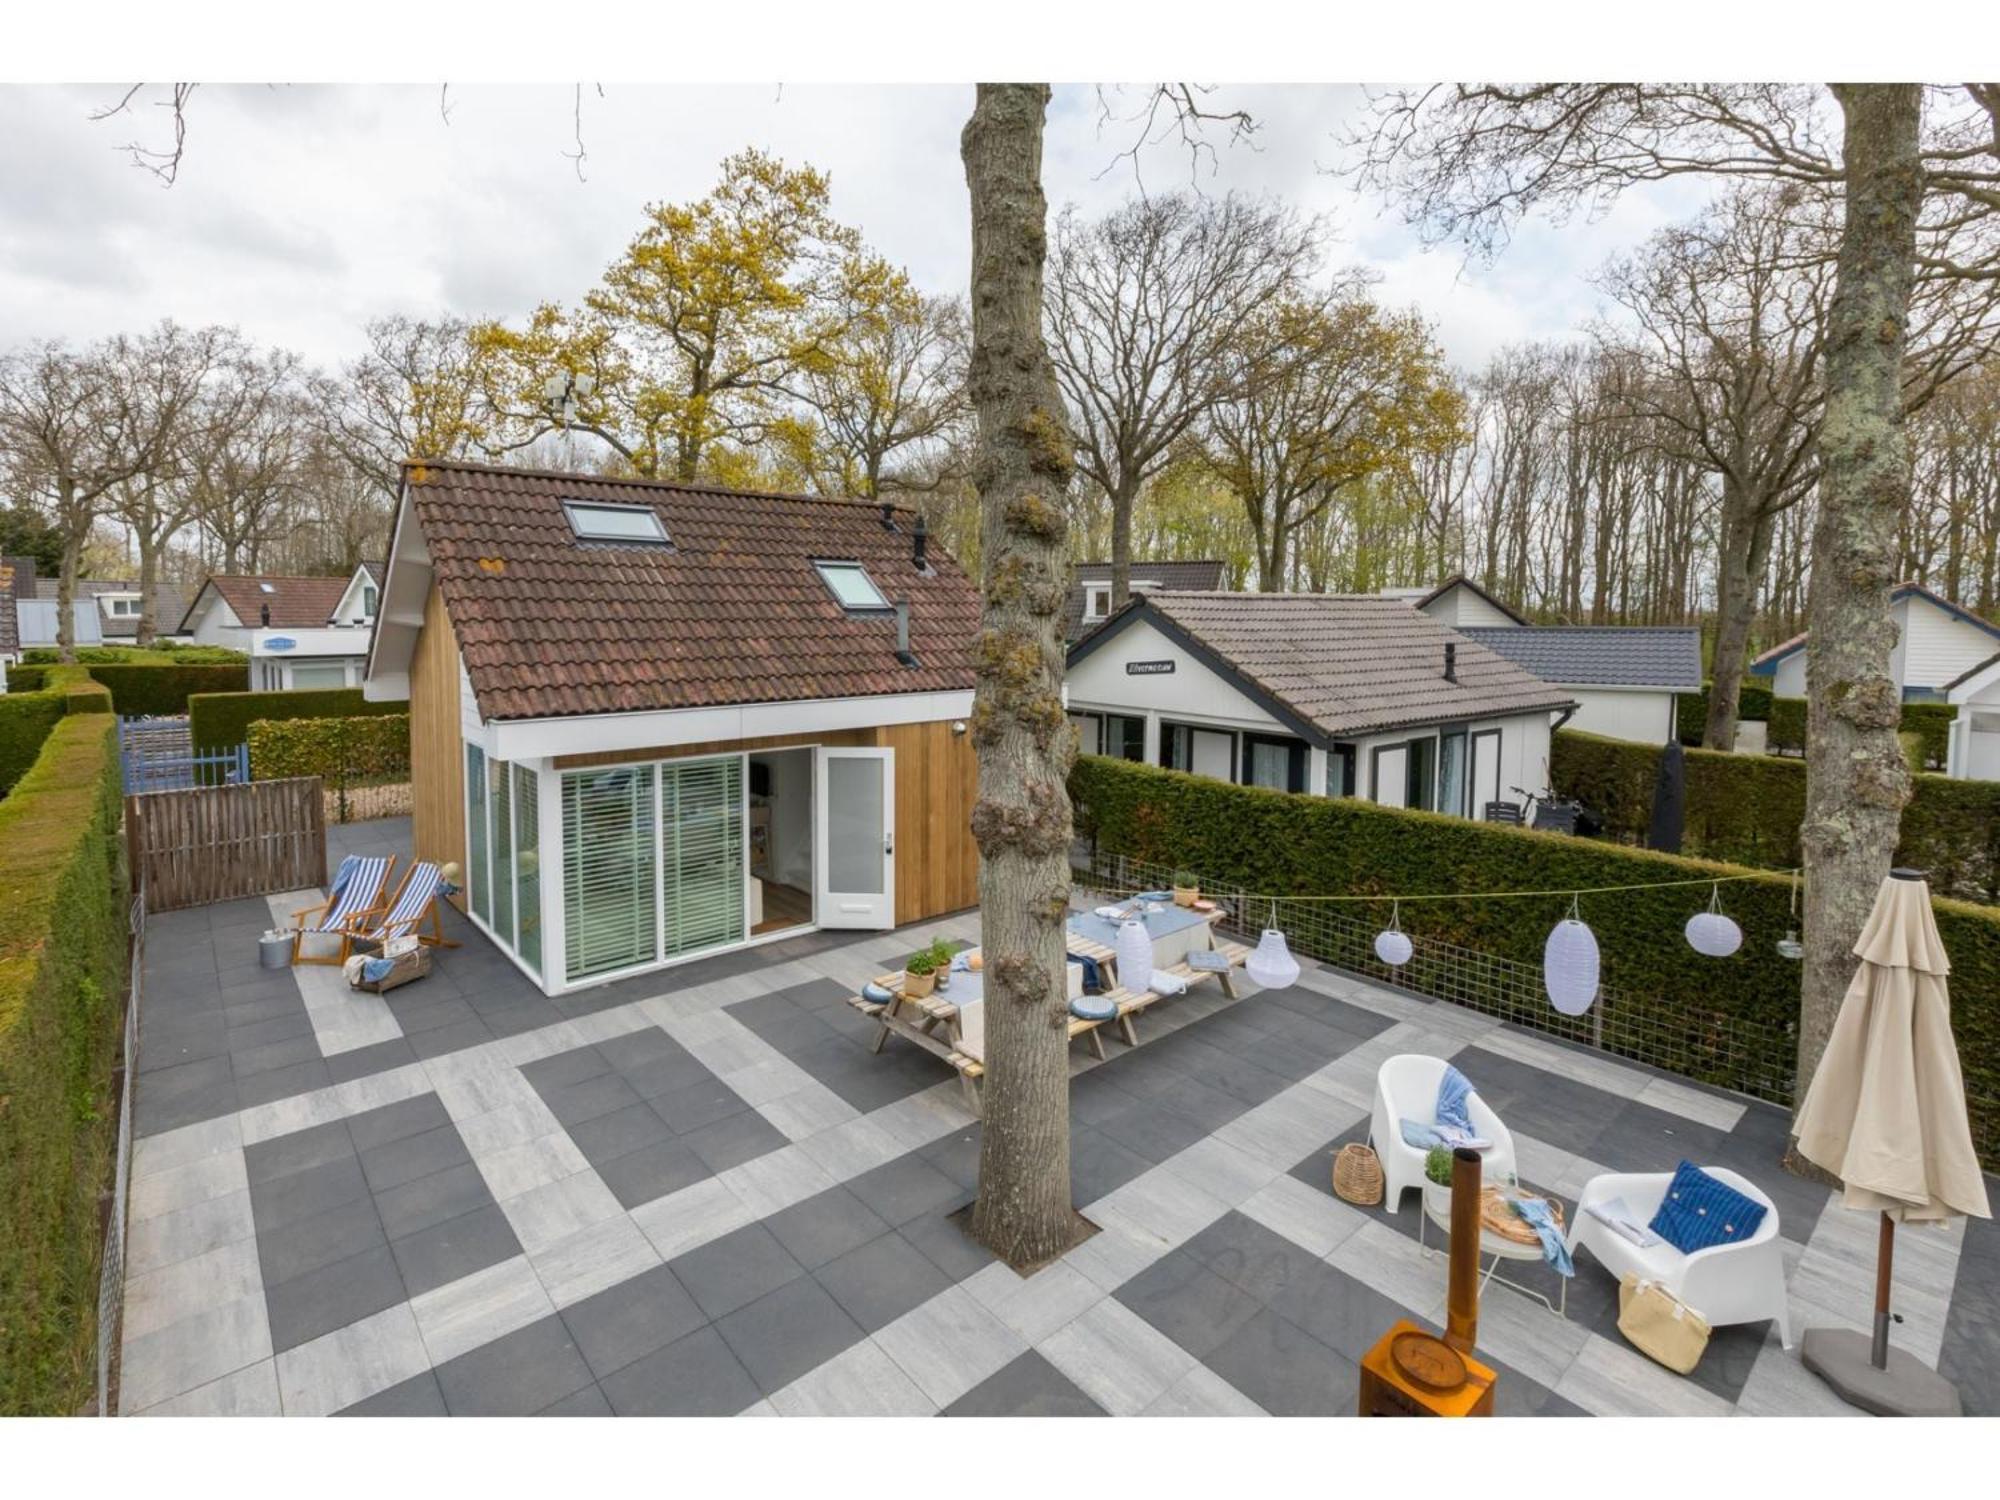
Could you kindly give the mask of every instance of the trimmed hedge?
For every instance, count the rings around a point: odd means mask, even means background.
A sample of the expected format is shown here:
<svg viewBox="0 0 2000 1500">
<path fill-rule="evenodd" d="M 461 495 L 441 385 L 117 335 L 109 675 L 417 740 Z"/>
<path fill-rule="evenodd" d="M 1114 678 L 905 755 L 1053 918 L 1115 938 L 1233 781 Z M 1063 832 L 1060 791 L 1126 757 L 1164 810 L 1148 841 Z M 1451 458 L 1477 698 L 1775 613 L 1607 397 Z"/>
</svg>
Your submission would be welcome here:
<svg viewBox="0 0 2000 1500">
<path fill-rule="evenodd" d="M 160 641 L 149 647 L 115 645 L 83 646 L 75 648 L 75 662 L 82 665 L 125 664 L 213 665 L 232 664 L 248 666 L 248 654 L 230 648 Z M 60 664 L 60 654 L 57 648 L 35 647 L 25 651 L 22 656 L 23 663 L 39 665 Z"/>
<path fill-rule="evenodd" d="M 82 669 L 111 691 L 116 713 L 127 716 L 185 715 L 192 694 L 243 691 L 248 685 L 248 668 L 246 664 L 210 663 L 186 664 L 164 659 L 152 662 L 136 661 L 86 663 Z M 44 674 L 62 669 L 48 666 L 20 666 L 13 669 L 9 681 L 37 687 Z"/>
<path fill-rule="evenodd" d="M 353 782 L 408 779 L 409 771 L 409 717 L 405 714 L 321 719 L 260 720 L 251 724 L 248 733 L 252 777 L 255 781 L 319 775 L 329 788 Z"/>
<path fill-rule="evenodd" d="M 0 1237 L 0 1415 L 75 1413 L 89 1400 L 94 1382 L 97 1282 L 101 1252 L 98 1199 L 110 1179 L 116 1127 L 112 1084 L 119 1045 L 126 952 L 128 892 L 119 836 L 120 784 L 114 720 L 106 713 L 79 713 L 55 725 L 41 755 L 0 809 L 0 1212 L 7 1227 Z"/>
<path fill-rule="evenodd" d="M 1680 695 L 1676 699 L 1677 733 L 1683 744 L 1699 745 L 1705 732 L 1709 693 L 1713 682 L 1705 682 L 1700 692 Z M 1738 721 L 1762 721 L 1768 718 L 1774 700 L 1770 689 L 1746 677 L 1739 687 Z"/>
<path fill-rule="evenodd" d="M 1069 780 L 1080 827 L 1104 851 L 1196 869 L 1210 886 L 1283 896 L 1579 889 L 1749 873 L 1739 866 L 1660 854 L 1600 841 L 1377 806 L 1366 802 L 1269 791 L 1102 757 L 1083 756 Z M 1792 882 L 1780 874 L 1757 874 L 1723 888 L 1724 907 L 1746 933 L 1738 954 L 1720 961 L 1696 955 L 1683 938 L 1684 923 L 1706 903 L 1706 891 L 1684 888 L 1582 897 L 1581 912 L 1601 941 L 1603 984 L 1619 992 L 1619 1004 L 1604 1016 L 1604 1045 L 1628 1056 L 1710 1082 L 1732 1084 L 1737 1077 L 1789 1077 L 1795 1062 L 1800 967 L 1776 954 L 1774 943 L 1791 927 Z M 2000 911 L 1941 898 L 1935 902 L 1937 920 L 1952 961 L 1953 1020 L 1973 1104 L 1975 1135 L 1990 1160 L 2000 1143 Z M 1571 900 L 1563 895 L 1544 899 L 1405 905 L 1400 916 L 1406 931 L 1540 968 L 1545 937 Z M 1730 1031 L 1726 1046 L 1710 1046 L 1718 1016 L 1752 1023 Z"/>
<path fill-rule="evenodd" d="M 1684 751 L 1687 793 L 1683 853 L 1756 867 L 1790 869 L 1801 863 L 1800 830 L 1804 818 L 1806 766 L 1798 759 L 1689 749 Z M 1954 779 L 1918 772 L 1911 801 L 1903 812 L 1897 862 L 1926 870 L 1934 889 L 1968 901 L 2000 901 L 2000 783 Z M 1566 730 L 1555 735 L 1550 768 L 1554 787 L 1602 814 L 1608 835 L 1628 843 L 1642 842 L 1649 828 L 1659 751 L 1647 745 Z"/>
<path fill-rule="evenodd" d="M 59 667 L 44 670 L 55 680 L 0 695 L 0 798 L 4 798 L 33 765 L 52 730 L 66 714 L 111 711 L 110 694 L 100 685 L 91 681 L 83 667 Z"/>
<path fill-rule="evenodd" d="M 408 701 L 368 702 L 358 688 L 209 693 L 192 695 L 188 700 L 191 739 L 196 752 L 230 749 L 247 742 L 249 726 L 256 721 L 365 717 L 408 714 Z"/>
<path fill-rule="evenodd" d="M 1931 702 L 1908 702 L 1902 705 L 1900 728 L 1901 734 L 1917 736 L 1922 766 L 1940 771 L 1947 765 L 1950 728 L 1957 715 L 1957 705 Z M 1807 704 L 1805 699 L 1781 698 L 1773 700 L 1767 731 L 1767 748 L 1776 753 L 1803 755 L 1807 737 Z"/>
</svg>

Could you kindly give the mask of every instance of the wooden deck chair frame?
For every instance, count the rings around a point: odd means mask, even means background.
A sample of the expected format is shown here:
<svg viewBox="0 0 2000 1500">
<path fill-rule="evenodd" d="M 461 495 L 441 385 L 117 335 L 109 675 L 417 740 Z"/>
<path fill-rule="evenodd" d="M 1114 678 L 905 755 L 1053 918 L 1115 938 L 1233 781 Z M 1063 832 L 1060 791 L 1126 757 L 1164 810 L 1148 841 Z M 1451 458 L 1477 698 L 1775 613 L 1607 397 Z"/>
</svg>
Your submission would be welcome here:
<svg viewBox="0 0 2000 1500">
<path fill-rule="evenodd" d="M 393 895 L 385 899 L 375 908 L 356 914 L 349 922 L 343 936 L 340 963 L 351 955 L 357 942 L 372 942 L 371 934 L 378 930 L 400 903 L 410 881 L 426 861 L 413 861 L 407 868 Z M 445 936 L 439 904 L 442 891 L 442 878 L 423 911 L 413 920 L 412 931 L 425 946 L 455 948 L 461 945 Z M 427 922 L 431 931 L 423 930 Z"/>
<path fill-rule="evenodd" d="M 322 917 L 334 907 L 338 899 L 337 895 L 318 905 L 294 911 L 292 925 L 293 944 L 291 963 L 337 967 L 348 955 L 348 939 L 345 927 L 313 929 L 306 926 L 306 919 L 316 913 Z M 303 951 L 303 938 L 308 935 L 341 939 L 336 956 L 324 957 L 306 956 Z M 383 889 L 387 888 L 394 877 L 398 856 L 390 855 L 383 867 L 381 884 L 377 892 L 377 903 Z M 368 907 L 354 915 L 359 916 L 374 908 Z"/>
</svg>

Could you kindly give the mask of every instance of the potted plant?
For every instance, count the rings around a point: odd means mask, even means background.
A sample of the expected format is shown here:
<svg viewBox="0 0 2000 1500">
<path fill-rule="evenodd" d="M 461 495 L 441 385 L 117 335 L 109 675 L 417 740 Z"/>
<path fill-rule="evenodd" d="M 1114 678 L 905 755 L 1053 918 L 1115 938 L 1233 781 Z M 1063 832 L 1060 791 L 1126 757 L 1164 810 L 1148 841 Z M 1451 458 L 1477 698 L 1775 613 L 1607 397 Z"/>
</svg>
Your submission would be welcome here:
<svg viewBox="0 0 2000 1500">
<path fill-rule="evenodd" d="M 954 951 L 940 939 L 915 952 L 905 963 L 903 988 L 905 995 L 911 998 L 921 998 L 929 996 L 935 988 L 941 971 L 947 972 Z"/>
<path fill-rule="evenodd" d="M 1199 876 L 1196 872 L 1183 868 L 1175 870 L 1172 876 L 1173 898 L 1176 905 L 1185 908 L 1192 907 L 1200 896 Z"/>
<path fill-rule="evenodd" d="M 1453 1153 L 1448 1147 L 1434 1145 L 1426 1153 L 1424 1173 L 1426 1181 L 1423 1190 L 1426 1208 L 1438 1222 L 1449 1222 L 1451 1202 L 1451 1183 L 1453 1171 Z"/>
</svg>

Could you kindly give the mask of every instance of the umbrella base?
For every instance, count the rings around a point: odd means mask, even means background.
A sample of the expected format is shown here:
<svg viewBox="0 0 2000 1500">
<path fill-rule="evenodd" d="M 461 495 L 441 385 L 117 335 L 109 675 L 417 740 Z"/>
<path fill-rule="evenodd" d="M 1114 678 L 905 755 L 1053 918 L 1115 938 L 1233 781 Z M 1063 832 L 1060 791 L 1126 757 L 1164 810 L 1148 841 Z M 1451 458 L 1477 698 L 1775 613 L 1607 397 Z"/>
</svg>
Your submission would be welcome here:
<svg viewBox="0 0 2000 1500">
<path fill-rule="evenodd" d="M 1959 1393 L 1947 1379 L 1906 1352 L 1891 1346 L 1886 1369 L 1878 1369 L 1871 1363 L 1871 1337 L 1851 1330 L 1812 1329 L 1805 1332 L 1801 1346 L 1801 1360 L 1847 1402 L 1873 1414 L 1887 1416 L 1954 1417 L 1963 1414 Z"/>
</svg>

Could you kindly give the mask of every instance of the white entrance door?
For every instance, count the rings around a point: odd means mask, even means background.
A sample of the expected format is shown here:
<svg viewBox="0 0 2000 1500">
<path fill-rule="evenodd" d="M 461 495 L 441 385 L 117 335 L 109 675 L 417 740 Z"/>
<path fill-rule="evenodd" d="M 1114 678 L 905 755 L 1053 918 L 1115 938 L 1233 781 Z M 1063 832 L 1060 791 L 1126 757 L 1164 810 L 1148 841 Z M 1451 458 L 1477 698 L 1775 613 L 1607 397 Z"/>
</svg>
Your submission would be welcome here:
<svg viewBox="0 0 2000 1500">
<path fill-rule="evenodd" d="M 884 929 L 894 927 L 894 751 L 886 748 L 821 747 L 817 754 L 816 851 L 819 923 L 822 927 Z"/>
</svg>

